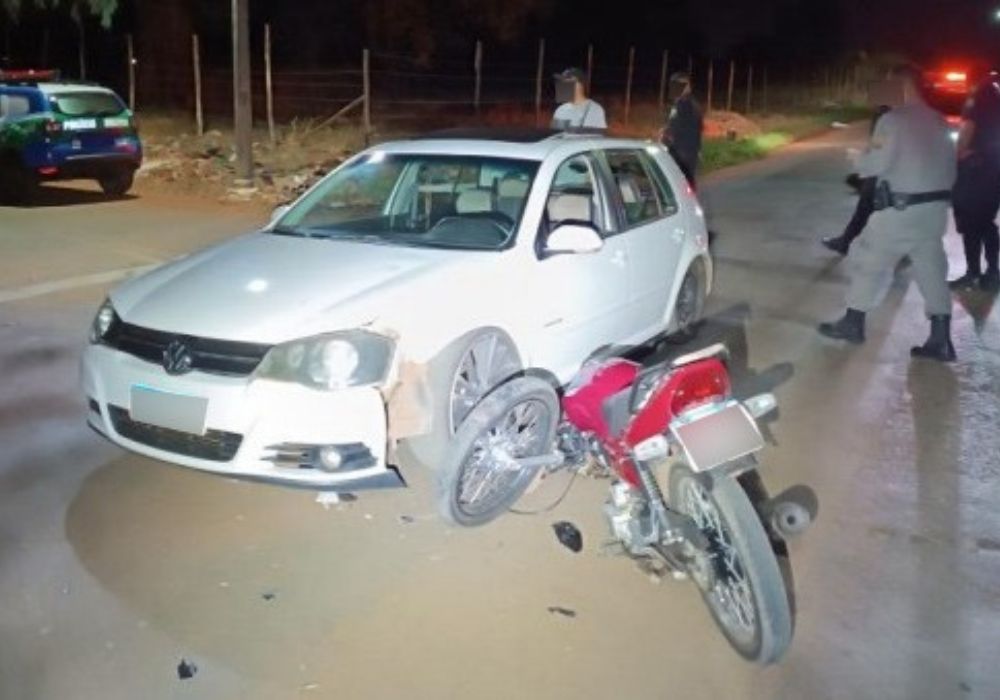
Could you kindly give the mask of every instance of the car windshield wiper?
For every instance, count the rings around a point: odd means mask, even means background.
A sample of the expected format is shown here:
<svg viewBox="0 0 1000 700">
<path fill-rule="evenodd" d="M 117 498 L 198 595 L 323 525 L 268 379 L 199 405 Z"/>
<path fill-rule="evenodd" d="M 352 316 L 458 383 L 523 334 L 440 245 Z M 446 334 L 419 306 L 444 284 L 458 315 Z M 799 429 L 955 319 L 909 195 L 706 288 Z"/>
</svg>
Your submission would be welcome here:
<svg viewBox="0 0 1000 700">
<path fill-rule="evenodd" d="M 302 237 L 309 237 L 308 234 L 295 227 L 278 225 L 269 229 L 269 232 L 276 235 L 280 235 Z"/>
</svg>

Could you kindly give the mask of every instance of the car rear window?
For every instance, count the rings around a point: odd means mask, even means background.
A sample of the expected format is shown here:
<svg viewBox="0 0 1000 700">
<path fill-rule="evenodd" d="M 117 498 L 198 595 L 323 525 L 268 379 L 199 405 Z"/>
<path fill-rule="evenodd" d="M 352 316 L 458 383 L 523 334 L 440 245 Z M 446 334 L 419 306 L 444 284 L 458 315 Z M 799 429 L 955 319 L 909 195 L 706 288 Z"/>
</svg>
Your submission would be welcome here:
<svg viewBox="0 0 1000 700">
<path fill-rule="evenodd" d="M 83 117 L 112 116 L 121 113 L 124 109 L 123 103 L 113 94 L 102 92 L 75 92 L 53 95 L 50 101 L 58 112 L 66 116 L 75 117 Z"/>
</svg>

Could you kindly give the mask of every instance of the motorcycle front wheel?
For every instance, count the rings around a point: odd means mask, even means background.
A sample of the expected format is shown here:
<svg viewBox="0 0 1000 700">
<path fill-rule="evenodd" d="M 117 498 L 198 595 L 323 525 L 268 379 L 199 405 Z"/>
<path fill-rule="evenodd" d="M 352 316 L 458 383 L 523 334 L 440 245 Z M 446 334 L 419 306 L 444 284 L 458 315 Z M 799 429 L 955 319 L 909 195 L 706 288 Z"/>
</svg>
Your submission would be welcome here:
<svg viewBox="0 0 1000 700">
<path fill-rule="evenodd" d="M 458 525 L 475 526 L 487 523 L 506 512 L 525 491 L 539 469 L 522 467 L 516 460 L 546 454 L 553 448 L 557 426 L 560 418 L 560 406 L 555 390 L 544 380 L 534 377 L 518 377 L 503 384 L 488 395 L 469 413 L 455 435 L 436 476 L 436 493 L 439 510 L 446 519 Z"/>
<path fill-rule="evenodd" d="M 733 648 L 747 660 L 761 664 L 776 663 L 790 646 L 792 634 L 792 612 L 783 576 L 767 533 L 747 495 L 737 480 L 727 474 L 715 474 L 709 479 L 699 479 L 685 464 L 676 464 L 671 471 L 669 482 L 669 498 L 671 506 L 691 517 L 708 541 L 709 564 L 714 572 L 709 588 L 700 591 L 715 621 Z"/>
</svg>

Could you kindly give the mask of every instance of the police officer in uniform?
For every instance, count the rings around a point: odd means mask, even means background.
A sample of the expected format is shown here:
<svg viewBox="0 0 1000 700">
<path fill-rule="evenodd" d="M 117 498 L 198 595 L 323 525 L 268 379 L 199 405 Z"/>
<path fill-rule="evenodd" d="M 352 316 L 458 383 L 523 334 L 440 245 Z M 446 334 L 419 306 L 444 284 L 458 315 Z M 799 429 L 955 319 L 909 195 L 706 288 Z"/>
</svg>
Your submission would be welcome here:
<svg viewBox="0 0 1000 700">
<path fill-rule="evenodd" d="M 954 215 L 958 232 L 962 234 L 967 268 L 965 274 L 950 283 L 953 289 L 965 290 L 978 286 L 986 291 L 1000 291 L 1000 235 L 996 221 L 1000 203 L 1000 79 L 994 72 L 975 91 L 964 109 L 963 120 L 958 139 L 958 174 L 953 193 Z M 986 271 L 982 273 L 981 260 L 985 251 Z"/>
<path fill-rule="evenodd" d="M 666 123 L 661 132 L 661 142 L 666 146 L 692 187 L 696 186 L 696 175 L 701 151 L 704 118 L 701 106 L 694 97 L 691 76 L 685 72 L 677 72 L 670 77 L 670 91 L 671 107 L 667 115 Z"/>
<path fill-rule="evenodd" d="M 892 70 L 889 82 L 899 98 L 896 107 L 879 119 L 869 147 L 859 161 L 860 176 L 877 178 L 874 212 L 869 221 L 869 233 L 852 246 L 849 259 L 852 265 L 852 280 L 847 296 L 847 311 L 839 321 L 819 325 L 821 335 L 858 344 L 865 339 L 865 317 L 876 305 L 885 283 L 897 263 L 906 255 L 911 259 L 914 277 L 925 302 L 925 310 L 931 322 L 930 336 L 923 345 L 912 348 L 911 356 L 952 362 L 956 355 L 950 338 L 951 298 L 947 282 L 947 261 L 943 244 L 948 218 L 949 200 L 956 173 L 955 150 L 943 117 L 926 103 L 922 97 L 919 71 L 908 65 Z"/>
</svg>

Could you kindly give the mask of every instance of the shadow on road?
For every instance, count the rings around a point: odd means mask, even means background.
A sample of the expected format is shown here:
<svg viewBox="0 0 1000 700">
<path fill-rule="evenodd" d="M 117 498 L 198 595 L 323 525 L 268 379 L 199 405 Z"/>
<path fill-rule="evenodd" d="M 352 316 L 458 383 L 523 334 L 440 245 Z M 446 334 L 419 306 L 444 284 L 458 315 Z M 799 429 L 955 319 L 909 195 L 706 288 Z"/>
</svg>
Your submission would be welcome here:
<svg viewBox="0 0 1000 700">
<path fill-rule="evenodd" d="M 41 186 L 28 202 L 18 203 L 6 201 L 0 201 L 0 205 L 24 209 L 47 208 L 100 204 L 109 202 L 128 201 L 139 198 L 133 194 L 128 194 L 118 197 L 107 195 L 99 191 L 57 186 Z"/>
</svg>

